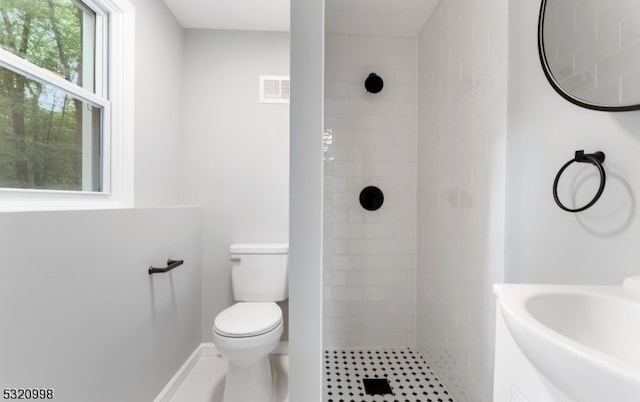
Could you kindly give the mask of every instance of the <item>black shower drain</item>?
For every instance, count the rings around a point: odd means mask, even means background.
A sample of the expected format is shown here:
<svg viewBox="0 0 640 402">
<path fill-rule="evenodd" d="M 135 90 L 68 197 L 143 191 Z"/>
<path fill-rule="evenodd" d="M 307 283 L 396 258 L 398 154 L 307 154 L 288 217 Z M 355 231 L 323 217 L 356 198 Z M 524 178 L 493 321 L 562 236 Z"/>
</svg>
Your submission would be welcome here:
<svg viewBox="0 0 640 402">
<path fill-rule="evenodd" d="M 371 395 L 384 395 L 393 394 L 392 390 L 388 381 L 386 378 L 363 378 L 363 383 L 366 394 Z"/>
</svg>

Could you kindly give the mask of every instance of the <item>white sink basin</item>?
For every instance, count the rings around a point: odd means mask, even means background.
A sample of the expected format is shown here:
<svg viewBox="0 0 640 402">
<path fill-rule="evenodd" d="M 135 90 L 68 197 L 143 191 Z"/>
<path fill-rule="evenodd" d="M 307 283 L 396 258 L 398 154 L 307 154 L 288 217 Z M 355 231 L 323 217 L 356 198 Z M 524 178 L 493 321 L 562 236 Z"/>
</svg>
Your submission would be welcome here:
<svg viewBox="0 0 640 402">
<path fill-rule="evenodd" d="M 640 402 L 640 290 L 632 286 L 637 278 L 631 278 L 622 286 L 593 286 L 502 284 L 494 285 L 494 291 L 498 297 L 504 320 L 513 338 L 524 354 L 542 374 L 568 396 L 580 402 L 627 401 Z"/>
</svg>

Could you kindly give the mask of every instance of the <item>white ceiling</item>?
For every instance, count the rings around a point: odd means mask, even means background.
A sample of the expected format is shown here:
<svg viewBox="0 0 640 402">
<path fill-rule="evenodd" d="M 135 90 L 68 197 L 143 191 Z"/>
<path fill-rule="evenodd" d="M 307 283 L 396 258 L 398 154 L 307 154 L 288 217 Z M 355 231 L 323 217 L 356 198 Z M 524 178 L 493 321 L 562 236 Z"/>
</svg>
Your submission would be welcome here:
<svg viewBox="0 0 640 402">
<path fill-rule="evenodd" d="M 333 33 L 376 34 L 401 35 L 416 35 L 433 11 L 440 0 L 326 0 L 326 31 Z M 163 0 L 183 27 L 197 29 L 225 29 L 275 31 L 288 31 L 290 24 L 290 0 Z"/>
<path fill-rule="evenodd" d="M 272 31 L 288 31 L 290 18 L 290 0 L 163 0 L 184 28 L 203 29 L 226 29 Z"/>
<path fill-rule="evenodd" d="M 414 35 L 418 33 L 437 5 L 441 0 L 325 0 L 325 28 L 327 32 L 336 33 L 403 35 Z"/>
</svg>

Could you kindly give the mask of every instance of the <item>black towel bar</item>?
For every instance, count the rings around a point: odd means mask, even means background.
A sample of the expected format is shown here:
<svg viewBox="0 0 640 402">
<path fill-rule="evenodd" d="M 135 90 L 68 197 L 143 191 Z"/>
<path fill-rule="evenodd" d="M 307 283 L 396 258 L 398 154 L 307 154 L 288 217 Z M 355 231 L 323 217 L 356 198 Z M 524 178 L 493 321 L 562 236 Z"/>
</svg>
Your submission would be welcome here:
<svg viewBox="0 0 640 402">
<path fill-rule="evenodd" d="M 167 267 L 163 268 L 158 268 L 151 266 L 149 268 L 148 272 L 150 275 L 156 273 L 164 273 L 170 271 L 175 268 L 183 264 L 185 260 L 176 260 L 168 259 L 167 262 Z"/>
</svg>

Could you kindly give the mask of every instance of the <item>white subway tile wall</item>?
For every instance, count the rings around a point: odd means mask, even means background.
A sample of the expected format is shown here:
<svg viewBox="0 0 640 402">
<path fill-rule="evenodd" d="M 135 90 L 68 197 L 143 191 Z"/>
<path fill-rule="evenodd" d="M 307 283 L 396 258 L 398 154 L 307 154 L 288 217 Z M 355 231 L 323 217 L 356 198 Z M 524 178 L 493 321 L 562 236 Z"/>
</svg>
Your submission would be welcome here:
<svg viewBox="0 0 640 402">
<path fill-rule="evenodd" d="M 504 259 L 507 90 L 507 61 L 508 0 L 443 0 L 418 36 L 419 127 L 418 144 L 418 195 L 417 346 L 452 394 L 457 402 L 492 401 L 493 345 L 495 301 L 492 292 L 492 283 L 503 281 Z"/>
<path fill-rule="evenodd" d="M 325 48 L 325 117 L 324 292 L 324 348 L 415 347 L 416 208 L 417 142 L 417 58 L 415 37 L 327 34 Z M 367 211 L 359 205 L 360 190 L 371 185 L 379 187 L 384 192 L 384 204 L 378 211 Z M 384 79 L 384 89 L 378 94 L 366 93 L 364 81 L 372 71 Z"/>
</svg>

